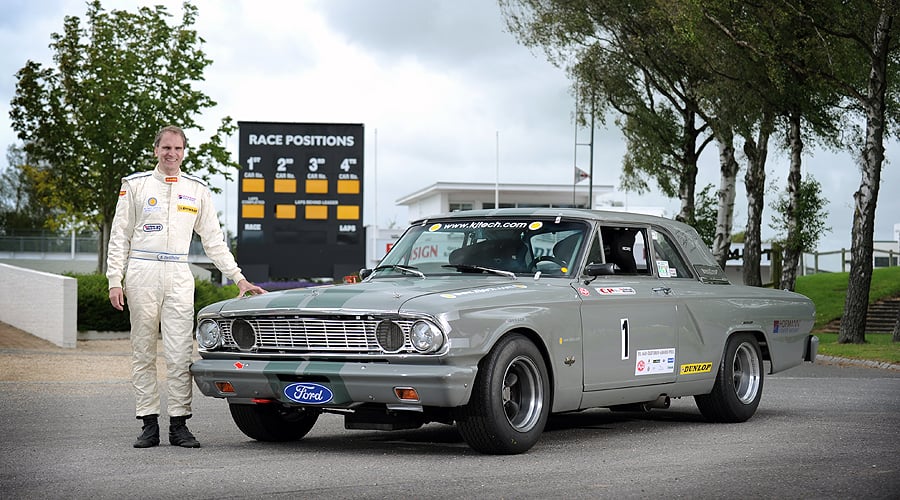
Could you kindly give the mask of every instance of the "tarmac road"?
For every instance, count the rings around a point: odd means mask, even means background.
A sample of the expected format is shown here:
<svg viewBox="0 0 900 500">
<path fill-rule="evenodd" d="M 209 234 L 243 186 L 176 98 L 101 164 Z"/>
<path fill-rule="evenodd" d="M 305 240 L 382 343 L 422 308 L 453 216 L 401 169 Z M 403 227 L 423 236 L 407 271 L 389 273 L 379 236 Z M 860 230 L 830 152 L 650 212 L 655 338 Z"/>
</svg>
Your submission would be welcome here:
<svg viewBox="0 0 900 500">
<path fill-rule="evenodd" d="M 188 423 L 204 447 L 188 450 L 167 445 L 141 450 L 130 447 L 140 428 L 134 417 L 128 374 L 128 341 L 85 341 L 75 349 L 60 349 L 21 332 L 0 328 L 0 495 L 3 499 L 36 498 L 463 498 L 897 498 L 900 491 L 900 371 L 831 364 L 807 364 L 766 378 L 763 399 L 757 414 L 745 424 L 706 424 L 689 397 L 673 401 L 672 408 L 643 414 L 593 410 L 553 417 L 540 442 L 528 453 L 516 456 L 483 456 L 469 449 L 452 427 L 435 423 L 413 431 L 344 431 L 341 417 L 324 414 L 307 438 L 291 443 L 259 443 L 246 438 L 232 423 L 225 403 L 195 393 L 195 417 Z"/>
</svg>

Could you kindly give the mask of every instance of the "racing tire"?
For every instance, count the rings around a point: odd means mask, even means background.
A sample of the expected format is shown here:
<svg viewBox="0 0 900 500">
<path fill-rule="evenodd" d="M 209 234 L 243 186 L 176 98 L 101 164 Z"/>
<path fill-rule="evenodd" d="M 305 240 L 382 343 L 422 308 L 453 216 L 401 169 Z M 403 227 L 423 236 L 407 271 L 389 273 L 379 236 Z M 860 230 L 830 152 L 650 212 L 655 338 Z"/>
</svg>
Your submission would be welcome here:
<svg viewBox="0 0 900 500">
<path fill-rule="evenodd" d="M 501 339 L 481 362 L 468 405 L 459 408 L 456 414 L 457 427 L 463 438 L 472 449 L 487 454 L 516 454 L 526 452 L 538 441 L 547 422 L 550 410 L 550 384 L 544 359 L 536 346 L 521 334 L 511 334 Z"/>
<path fill-rule="evenodd" d="M 712 391 L 708 394 L 694 396 L 696 404 L 702 415 L 709 421 L 723 423 L 733 423 L 744 422 L 754 415 L 762 397 L 764 377 L 764 371 L 762 355 L 756 338 L 750 334 L 738 334 L 729 338 L 722 361 L 719 368 Z"/>
<path fill-rule="evenodd" d="M 319 410 L 303 408 L 286 408 L 276 404 L 230 404 L 229 408 L 234 422 L 245 435 L 255 440 L 269 442 L 281 442 L 298 440 L 307 434 L 315 424 L 320 414 Z"/>
</svg>

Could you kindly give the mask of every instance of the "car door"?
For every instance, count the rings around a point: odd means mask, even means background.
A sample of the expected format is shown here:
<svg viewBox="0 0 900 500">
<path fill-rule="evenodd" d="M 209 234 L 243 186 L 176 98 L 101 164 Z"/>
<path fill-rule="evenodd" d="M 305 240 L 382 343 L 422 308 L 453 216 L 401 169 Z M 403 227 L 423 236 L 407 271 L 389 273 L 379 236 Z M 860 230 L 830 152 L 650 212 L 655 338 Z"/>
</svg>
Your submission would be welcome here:
<svg viewBox="0 0 900 500">
<path fill-rule="evenodd" d="M 673 237 L 661 228 L 651 228 L 650 233 L 651 250 L 650 254 L 657 275 L 668 296 L 675 300 L 678 313 L 673 319 L 678 321 L 679 326 L 678 349 L 678 380 L 689 380 L 712 375 L 713 369 L 718 359 L 718 347 L 714 345 L 710 346 L 701 334 L 695 321 L 691 320 L 690 302 L 707 301 L 715 298 L 711 285 L 701 283 Z"/>
<path fill-rule="evenodd" d="M 662 285 L 648 256 L 649 227 L 602 226 L 593 239 L 587 261 L 597 263 L 611 262 L 615 264 L 615 274 L 596 278 L 588 284 L 579 283 L 579 292 L 582 297 L 582 316 L 584 347 L 584 390 L 589 391 L 667 383 L 675 381 L 677 348 L 677 308 L 675 299 L 668 294 L 668 288 Z"/>
</svg>

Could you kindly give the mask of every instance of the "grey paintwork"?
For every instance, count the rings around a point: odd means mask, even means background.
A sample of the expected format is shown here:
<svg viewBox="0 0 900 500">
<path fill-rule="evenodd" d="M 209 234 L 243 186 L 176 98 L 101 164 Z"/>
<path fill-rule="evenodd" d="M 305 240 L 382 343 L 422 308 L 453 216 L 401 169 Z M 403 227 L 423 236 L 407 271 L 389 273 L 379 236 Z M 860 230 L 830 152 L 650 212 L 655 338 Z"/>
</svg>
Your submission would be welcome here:
<svg viewBox="0 0 900 500">
<path fill-rule="evenodd" d="M 584 223 L 592 238 L 603 225 L 623 226 L 662 233 L 674 241 L 691 269 L 675 278 L 663 276 L 648 262 L 648 276 L 605 275 L 592 278 L 581 274 L 588 259 L 585 245 L 568 276 L 519 272 L 515 277 L 486 274 L 429 275 L 425 277 L 399 272 L 376 273 L 361 283 L 285 291 L 217 303 L 202 310 L 197 319 L 276 315 L 337 316 L 342 317 L 406 315 L 431 319 L 445 331 L 450 344 L 436 354 L 400 354 L 305 352 L 200 351 L 203 358 L 191 367 L 199 388 L 207 396 L 226 397 L 213 384 L 224 379 L 235 385 L 234 401 L 263 397 L 288 402 L 280 391 L 291 376 L 320 377 L 332 386 L 336 398 L 328 407 L 347 408 L 364 403 L 400 404 L 392 389 L 398 385 L 418 388 L 422 406 L 452 407 L 467 404 L 480 362 L 501 337 L 515 331 L 527 335 L 544 354 L 551 380 L 553 412 L 654 400 L 658 395 L 677 396 L 708 393 L 712 388 L 728 337 L 738 331 L 755 334 L 773 373 L 813 358 L 809 333 L 814 319 L 814 306 L 806 297 L 791 292 L 730 285 L 692 227 L 666 219 L 625 213 L 550 209 L 508 209 L 457 213 L 424 219 L 411 226 L 421 228 L 463 220 L 541 220 L 545 228 L 560 220 Z M 397 254 L 408 231 L 383 262 L 401 262 Z M 651 365 L 656 373 L 638 374 Z"/>
</svg>

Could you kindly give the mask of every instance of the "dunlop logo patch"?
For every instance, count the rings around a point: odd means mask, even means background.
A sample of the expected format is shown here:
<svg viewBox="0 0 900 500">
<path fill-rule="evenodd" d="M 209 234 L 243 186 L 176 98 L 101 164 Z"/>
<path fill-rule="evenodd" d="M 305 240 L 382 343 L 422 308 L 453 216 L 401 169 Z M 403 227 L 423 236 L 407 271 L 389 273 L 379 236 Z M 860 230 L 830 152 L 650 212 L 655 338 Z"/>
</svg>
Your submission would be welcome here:
<svg viewBox="0 0 900 500">
<path fill-rule="evenodd" d="M 705 373 L 711 372 L 712 364 L 711 362 L 706 362 L 702 363 L 685 364 L 681 365 L 679 374 L 683 375 Z"/>
<path fill-rule="evenodd" d="M 189 213 L 196 214 L 198 213 L 198 209 L 196 207 L 185 205 L 178 205 L 176 209 L 180 212 L 185 212 Z"/>
</svg>

